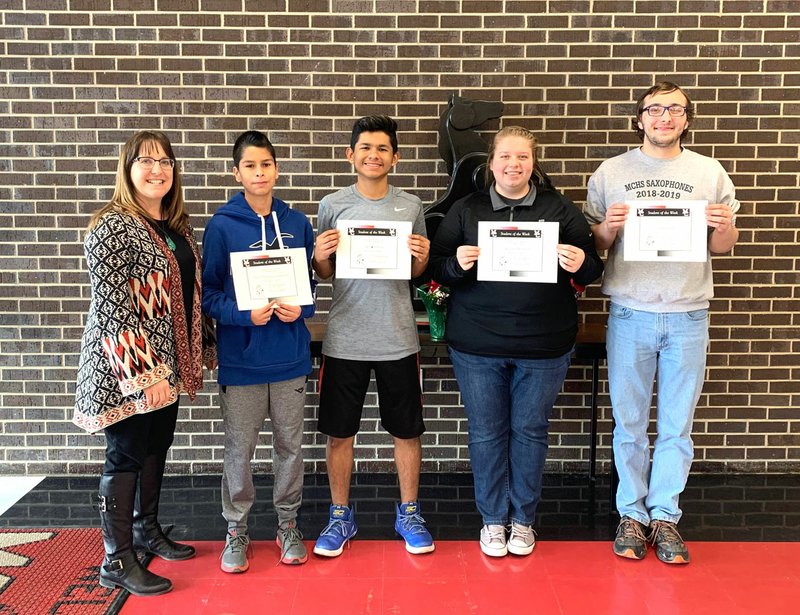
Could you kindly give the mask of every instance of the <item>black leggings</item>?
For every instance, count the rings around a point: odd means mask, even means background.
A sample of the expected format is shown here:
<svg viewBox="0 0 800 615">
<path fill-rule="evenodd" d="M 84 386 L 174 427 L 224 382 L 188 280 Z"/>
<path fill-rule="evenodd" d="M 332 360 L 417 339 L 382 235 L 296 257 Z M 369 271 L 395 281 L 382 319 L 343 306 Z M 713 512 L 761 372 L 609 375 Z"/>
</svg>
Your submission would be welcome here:
<svg viewBox="0 0 800 615">
<path fill-rule="evenodd" d="M 139 472 L 145 459 L 156 454 L 161 460 L 166 458 L 167 452 L 173 441 L 178 412 L 179 401 L 164 408 L 143 414 L 137 414 L 109 426 L 105 428 L 106 446 L 104 474 L 115 474 L 125 472 Z"/>
</svg>

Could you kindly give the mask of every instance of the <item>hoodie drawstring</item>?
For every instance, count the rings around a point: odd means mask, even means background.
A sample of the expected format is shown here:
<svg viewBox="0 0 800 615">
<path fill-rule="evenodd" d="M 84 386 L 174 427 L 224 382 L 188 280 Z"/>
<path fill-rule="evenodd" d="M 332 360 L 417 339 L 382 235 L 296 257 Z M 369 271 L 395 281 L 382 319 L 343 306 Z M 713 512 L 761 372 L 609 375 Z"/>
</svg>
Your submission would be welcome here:
<svg viewBox="0 0 800 615">
<path fill-rule="evenodd" d="M 282 239 L 282 235 L 279 224 L 277 215 L 275 211 L 273 210 L 271 215 L 273 220 L 274 225 L 279 246 L 282 251 L 285 247 Z"/>
<path fill-rule="evenodd" d="M 272 211 L 271 215 L 275 229 L 277 241 L 278 241 L 279 249 L 285 249 L 279 224 L 277 215 L 275 211 Z M 267 251 L 266 234 L 266 217 L 259 215 L 261 222 L 261 245 L 262 251 Z"/>
</svg>

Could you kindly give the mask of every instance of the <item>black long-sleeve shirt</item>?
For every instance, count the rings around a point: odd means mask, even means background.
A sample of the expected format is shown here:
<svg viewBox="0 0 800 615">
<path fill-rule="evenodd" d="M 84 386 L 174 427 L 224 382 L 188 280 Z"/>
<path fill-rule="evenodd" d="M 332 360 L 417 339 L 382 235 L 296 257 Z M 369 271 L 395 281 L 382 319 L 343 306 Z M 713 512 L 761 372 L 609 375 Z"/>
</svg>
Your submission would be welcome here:
<svg viewBox="0 0 800 615">
<path fill-rule="evenodd" d="M 574 345 L 578 325 L 577 303 L 570 278 L 580 285 L 586 285 L 600 278 L 604 266 L 597 253 L 589 226 L 580 210 L 567 198 L 554 190 L 540 190 L 531 206 L 513 205 L 494 210 L 488 191 L 476 192 L 455 203 L 439 226 L 431 247 L 431 270 L 433 279 L 450 288 L 446 329 L 448 344 L 459 351 L 478 355 L 520 358 L 547 358 L 560 356 L 570 351 Z M 465 272 L 454 255 L 460 245 L 478 245 L 478 221 L 542 221 L 559 223 L 559 243 L 568 244 L 581 248 L 585 253 L 585 259 L 578 272 L 570 273 L 559 267 L 557 283 L 486 282 L 476 280 L 477 264 Z"/>
</svg>

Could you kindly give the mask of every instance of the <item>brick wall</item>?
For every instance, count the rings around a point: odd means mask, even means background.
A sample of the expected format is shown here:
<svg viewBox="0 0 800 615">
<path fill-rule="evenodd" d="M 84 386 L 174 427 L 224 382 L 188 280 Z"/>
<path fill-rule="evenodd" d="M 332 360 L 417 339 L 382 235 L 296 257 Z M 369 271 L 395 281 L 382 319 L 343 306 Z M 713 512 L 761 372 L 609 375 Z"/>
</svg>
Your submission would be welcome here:
<svg viewBox="0 0 800 615">
<path fill-rule="evenodd" d="M 698 106 L 689 146 L 722 161 L 739 190 L 741 241 L 732 254 L 715 258 L 717 294 L 712 306 L 708 380 L 696 416 L 697 471 L 800 471 L 800 365 L 798 247 L 800 108 L 800 16 L 796 2 L 773 0 L 583 1 L 449 0 L 2 0 L 0 16 L 0 407 L 0 473 L 95 473 L 102 458 L 102 435 L 86 436 L 70 424 L 79 340 L 90 294 L 80 240 L 89 214 L 110 197 L 119 145 L 137 128 L 161 128 L 171 136 L 183 169 L 188 205 L 198 231 L 234 188 L 228 157 L 235 135 L 250 127 L 267 131 L 277 147 L 282 173 L 278 194 L 314 219 L 320 197 L 352 181 L 343 153 L 354 116 L 384 112 L 399 119 L 402 161 L 392 181 L 431 203 L 448 183 L 437 150 L 436 124 L 450 93 L 505 102 L 504 124 L 521 123 L 538 133 L 545 169 L 578 205 L 584 200 L 587 179 L 600 162 L 637 144 L 628 122 L 633 100 L 656 80 L 672 79 L 688 89 Z M 425 436 L 424 470 L 468 470 L 465 427 L 456 385 L 445 358 L 424 359 L 426 410 L 430 432 Z M 220 417 L 212 385 L 193 403 L 184 405 L 169 471 L 180 473 L 219 472 L 221 456 Z M 573 366 L 554 414 L 550 470 L 584 469 L 588 455 L 588 368 Z M 391 454 L 386 435 L 375 433 L 374 393 L 370 393 L 357 455 L 359 470 L 388 471 Z M 307 411 L 308 470 L 323 470 L 324 442 L 314 431 L 315 382 L 311 380 Z M 604 379 L 601 385 L 600 458 L 608 460 L 610 413 Z M 581 303 L 587 321 L 604 321 L 607 305 L 595 286 Z M 259 467 L 268 467 L 269 447 L 258 448 Z"/>
</svg>

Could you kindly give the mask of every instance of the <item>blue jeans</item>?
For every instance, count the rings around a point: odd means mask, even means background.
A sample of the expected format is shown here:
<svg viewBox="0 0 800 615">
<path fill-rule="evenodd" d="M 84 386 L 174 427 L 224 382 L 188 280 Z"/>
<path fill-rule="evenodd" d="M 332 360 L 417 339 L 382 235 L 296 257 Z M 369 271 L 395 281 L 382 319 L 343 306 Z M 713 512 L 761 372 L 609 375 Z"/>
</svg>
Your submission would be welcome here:
<svg viewBox="0 0 800 615">
<path fill-rule="evenodd" d="M 571 352 L 554 359 L 522 359 L 487 357 L 459 352 L 450 347 L 450 355 L 468 420 L 470 460 L 474 476 L 476 504 L 485 525 L 506 525 L 510 521 L 524 525 L 533 525 L 537 506 L 541 495 L 541 480 L 546 459 L 550 415 L 569 367 Z"/>
<path fill-rule="evenodd" d="M 661 313 L 638 311 L 611 302 L 608 322 L 607 345 L 609 384 L 615 422 L 613 441 L 615 463 L 620 481 L 616 497 L 617 507 L 621 516 L 627 516 L 647 525 L 651 520 L 664 520 L 676 523 L 680 520 L 679 496 L 685 487 L 693 457 L 691 431 L 695 408 L 703 387 L 708 339 L 708 309 L 687 312 Z M 657 380 L 656 436 L 651 467 L 648 435 L 654 376 Z"/>
</svg>

